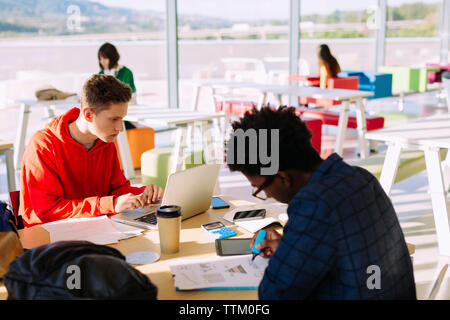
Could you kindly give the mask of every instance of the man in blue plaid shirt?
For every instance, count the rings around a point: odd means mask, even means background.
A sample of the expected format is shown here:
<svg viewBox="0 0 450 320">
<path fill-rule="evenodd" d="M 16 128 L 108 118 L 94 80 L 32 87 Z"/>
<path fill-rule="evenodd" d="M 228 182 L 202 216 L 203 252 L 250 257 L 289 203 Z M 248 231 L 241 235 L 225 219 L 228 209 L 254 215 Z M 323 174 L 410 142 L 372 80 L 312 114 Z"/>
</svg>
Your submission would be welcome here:
<svg viewBox="0 0 450 320">
<path fill-rule="evenodd" d="M 283 230 L 283 236 L 274 230 L 268 230 L 265 240 L 260 243 L 261 256 L 271 258 L 259 287 L 259 299 L 417 299 L 412 264 L 402 230 L 391 202 L 376 178 L 365 169 L 346 164 L 338 154 L 332 154 L 324 161 L 310 143 L 311 133 L 295 113 L 295 108 L 280 107 L 276 111 L 264 106 L 260 111 L 254 110 L 232 124 L 233 132 L 227 144 L 227 163 L 231 171 L 241 171 L 254 187 L 253 195 L 261 199 L 272 198 L 283 203 L 288 203 L 288 221 Z M 278 170 L 272 175 L 261 174 L 261 169 L 271 166 L 266 160 L 251 161 L 255 145 L 260 146 L 256 153 L 261 156 L 261 141 L 267 142 L 267 156 L 278 152 Z M 258 133 L 258 143 L 246 141 L 244 150 L 237 149 L 235 133 L 239 130 L 245 132 L 250 131 Z M 277 141 L 261 139 L 262 129 L 270 130 L 278 129 Z M 235 161 L 235 154 L 245 151 L 245 161 Z"/>
</svg>

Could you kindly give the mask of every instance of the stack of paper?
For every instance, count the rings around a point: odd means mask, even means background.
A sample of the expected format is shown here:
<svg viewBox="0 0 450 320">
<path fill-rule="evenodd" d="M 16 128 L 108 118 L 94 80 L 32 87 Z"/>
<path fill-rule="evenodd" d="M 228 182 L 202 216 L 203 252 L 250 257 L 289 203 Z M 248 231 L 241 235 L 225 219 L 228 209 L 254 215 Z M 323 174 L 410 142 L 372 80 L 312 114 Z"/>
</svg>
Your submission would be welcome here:
<svg viewBox="0 0 450 320">
<path fill-rule="evenodd" d="M 236 212 L 241 211 L 262 209 L 266 209 L 266 217 L 262 219 L 259 219 L 247 221 L 234 222 L 237 225 L 245 229 L 250 232 L 254 233 L 263 228 L 273 223 L 278 223 L 282 225 L 285 225 L 288 219 L 287 212 L 287 205 L 279 203 L 272 203 L 274 204 L 262 205 L 241 206 L 232 210 L 228 212 L 224 215 L 224 219 L 233 223 L 233 218 Z"/>
<path fill-rule="evenodd" d="M 220 257 L 205 259 L 178 259 L 169 263 L 170 270 L 174 277 L 176 290 L 216 290 L 245 289 L 257 289 L 262 279 L 269 260 L 258 256 L 252 262 L 252 255 L 241 255 L 243 256 Z"/>
<path fill-rule="evenodd" d="M 140 235 L 145 230 L 112 221 L 105 214 L 104 216 L 85 218 L 80 218 L 66 219 L 41 225 L 42 227 L 48 231 L 50 235 L 50 242 L 62 241 L 81 240 L 89 241 L 101 245 L 116 243 L 120 240 Z"/>
</svg>

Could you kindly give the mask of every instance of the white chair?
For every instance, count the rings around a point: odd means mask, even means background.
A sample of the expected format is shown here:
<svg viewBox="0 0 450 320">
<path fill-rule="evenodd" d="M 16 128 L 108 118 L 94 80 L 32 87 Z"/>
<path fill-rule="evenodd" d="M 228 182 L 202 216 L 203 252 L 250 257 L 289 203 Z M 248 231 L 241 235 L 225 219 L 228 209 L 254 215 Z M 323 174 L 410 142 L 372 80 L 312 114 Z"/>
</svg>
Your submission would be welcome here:
<svg viewBox="0 0 450 320">
<path fill-rule="evenodd" d="M 448 264 L 445 264 L 443 268 L 441 270 L 437 278 L 434 283 L 432 288 L 427 299 L 428 300 L 435 300 L 440 288 L 446 272 L 448 268 Z"/>
<path fill-rule="evenodd" d="M 223 63 L 225 70 L 224 78 L 227 80 L 242 81 L 258 82 L 262 83 L 266 82 L 267 74 L 265 66 L 263 61 L 259 59 L 251 58 L 222 58 L 221 61 Z"/>
<path fill-rule="evenodd" d="M 220 60 L 224 68 L 224 79 L 226 80 L 244 82 L 250 82 L 265 83 L 267 80 L 267 75 L 265 66 L 263 61 L 259 59 L 234 57 L 235 58 L 223 58 Z M 244 89 L 239 88 L 235 89 L 213 89 L 214 102 L 224 101 L 228 99 L 234 99 L 246 101 L 247 100 L 253 101 L 259 97 L 261 93 L 257 90 L 253 89 Z"/>
</svg>

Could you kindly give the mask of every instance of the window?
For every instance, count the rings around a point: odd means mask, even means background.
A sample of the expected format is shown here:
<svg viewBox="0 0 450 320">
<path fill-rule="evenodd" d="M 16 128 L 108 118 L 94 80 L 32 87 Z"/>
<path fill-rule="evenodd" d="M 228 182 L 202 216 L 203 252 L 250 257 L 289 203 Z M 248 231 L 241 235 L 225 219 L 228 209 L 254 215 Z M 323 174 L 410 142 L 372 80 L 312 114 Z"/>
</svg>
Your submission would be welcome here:
<svg viewBox="0 0 450 320">
<path fill-rule="evenodd" d="M 213 0 L 206 1 L 196 0 L 184 0 L 178 2 L 179 72 L 179 81 L 180 103 L 182 108 L 191 104 L 193 92 L 192 80 L 223 78 L 236 80 L 261 82 L 269 80 L 278 81 L 277 77 L 282 73 L 287 79 L 289 48 L 288 42 L 289 22 L 289 0 L 282 0 L 275 2 L 271 0 L 229 0 L 225 1 Z M 211 101 L 201 94 L 198 108 L 212 110 Z"/>
<path fill-rule="evenodd" d="M 0 95 L 0 104 L 22 98 L 32 98 L 37 87 L 44 84 L 51 84 L 59 89 L 74 92 L 80 92 L 83 82 L 91 75 L 100 72 L 97 56 L 98 49 L 105 42 L 110 42 L 115 45 L 121 56 L 119 63 L 131 69 L 134 75 L 138 103 L 167 106 L 167 78 L 165 34 L 165 0 L 140 1 L 132 0 L 126 2 L 114 0 L 100 0 L 96 2 L 90 1 L 72 3 L 60 1 L 56 6 L 44 1 L 27 1 L 2 4 L 0 15 L 0 58 L 3 62 L 0 82 L 21 83 L 16 90 L 7 90 L 7 94 Z"/>
<path fill-rule="evenodd" d="M 406 66 L 410 67 L 419 66 L 423 66 L 427 63 L 438 63 L 439 59 L 440 41 L 439 36 L 441 20 L 442 0 L 436 0 L 421 1 L 413 0 L 387 0 L 387 11 L 386 50 L 386 65 Z"/>
<path fill-rule="evenodd" d="M 378 9 L 376 0 L 352 1 L 338 1 L 317 0 L 313 1 L 301 1 L 300 16 L 301 14 L 300 23 L 301 37 L 300 44 L 300 57 L 309 63 L 309 67 L 311 74 L 318 74 L 317 55 L 317 46 L 323 43 L 327 44 L 343 70 L 373 70 L 375 65 L 375 34 L 377 26 L 376 18 Z"/>
</svg>

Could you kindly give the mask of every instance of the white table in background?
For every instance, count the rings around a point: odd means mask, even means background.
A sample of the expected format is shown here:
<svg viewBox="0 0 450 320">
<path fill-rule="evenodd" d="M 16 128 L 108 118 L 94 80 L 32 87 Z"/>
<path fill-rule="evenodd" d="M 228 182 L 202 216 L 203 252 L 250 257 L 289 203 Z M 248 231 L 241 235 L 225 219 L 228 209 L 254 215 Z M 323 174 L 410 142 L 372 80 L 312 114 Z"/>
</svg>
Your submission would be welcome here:
<svg viewBox="0 0 450 320">
<path fill-rule="evenodd" d="M 356 108 L 358 139 L 359 137 L 359 151 L 363 159 L 368 156 L 368 148 L 366 136 L 365 98 L 373 95 L 373 92 L 366 91 L 339 89 L 323 89 L 316 87 L 300 86 L 296 83 L 285 85 L 245 82 L 240 82 L 221 80 L 212 80 L 208 81 L 198 82 L 194 83 L 194 92 L 192 105 L 192 109 L 197 111 L 201 88 L 208 88 L 212 99 L 213 105 L 216 106 L 215 95 L 215 90 L 219 88 L 226 88 L 230 89 L 237 88 L 249 88 L 259 90 L 261 94 L 258 104 L 258 108 L 266 104 L 268 92 L 274 94 L 277 98 L 279 105 L 282 105 L 282 96 L 285 95 L 298 97 L 303 96 L 310 98 L 321 99 L 329 99 L 343 102 L 343 108 L 340 113 L 338 128 L 338 132 L 335 145 L 335 152 L 341 155 L 343 154 L 343 144 L 346 132 L 348 120 L 349 106 L 351 102 L 355 102 Z"/>
<path fill-rule="evenodd" d="M 206 163 L 211 163 L 217 160 L 216 156 L 219 151 L 214 146 L 212 132 L 214 125 L 218 126 L 218 120 L 224 117 L 224 113 L 212 112 L 203 112 L 171 108 L 157 108 L 138 106 L 129 106 L 127 116 L 123 119 L 127 121 L 135 122 L 141 125 L 155 128 L 162 127 L 177 127 L 175 138 L 174 152 L 172 159 L 171 172 L 180 171 L 183 164 L 182 157 L 185 150 L 190 147 L 193 148 L 194 144 L 192 138 L 195 133 L 195 126 L 199 125 L 204 149 L 205 159 Z M 127 143 L 125 131 L 119 134 L 118 139 L 120 152 L 122 152 L 121 144 Z M 132 167 L 131 156 L 128 161 L 125 155 L 125 161 L 127 161 L 127 165 Z M 224 136 L 224 129 L 217 128 L 221 135 L 221 140 Z M 127 147 L 122 149 L 129 150 Z"/>
<path fill-rule="evenodd" d="M 450 114 L 442 114 L 411 121 L 403 125 L 379 130 L 375 132 L 367 133 L 366 138 L 386 142 L 388 147 L 382 171 L 380 178 L 380 182 L 385 192 L 389 195 L 393 186 L 399 162 L 401 150 L 405 148 L 412 148 L 424 151 L 431 198 L 440 254 L 450 256 L 450 220 L 446 197 L 449 184 L 450 154 L 449 151 L 442 167 L 439 154 L 440 149 L 450 149 Z"/>
</svg>

